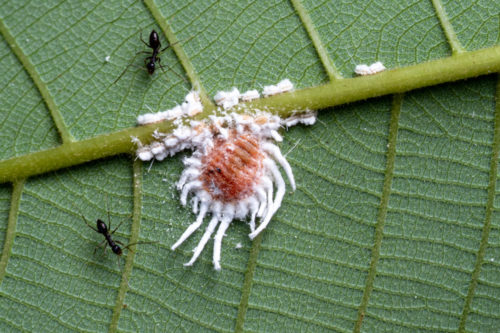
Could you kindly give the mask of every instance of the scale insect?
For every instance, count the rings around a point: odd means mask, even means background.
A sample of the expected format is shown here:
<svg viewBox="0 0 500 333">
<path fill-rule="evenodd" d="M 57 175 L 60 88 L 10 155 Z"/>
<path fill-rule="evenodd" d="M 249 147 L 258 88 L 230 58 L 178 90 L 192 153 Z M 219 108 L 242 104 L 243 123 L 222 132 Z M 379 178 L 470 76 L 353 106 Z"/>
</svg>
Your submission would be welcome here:
<svg viewBox="0 0 500 333">
<path fill-rule="evenodd" d="M 162 49 L 160 39 L 158 33 L 153 29 L 149 36 L 149 43 L 143 40 L 141 31 L 140 40 L 152 51 L 139 51 L 134 57 L 132 61 L 124 70 L 120 75 L 114 82 L 115 83 L 123 76 L 130 66 L 134 66 L 147 71 L 148 75 L 153 75 L 157 67 L 161 68 L 165 72 L 164 66 L 166 67 L 174 73 L 185 82 L 186 82 L 185 78 L 168 66 L 161 63 L 161 53 L 177 43 L 167 45 L 167 46 Z M 140 67 L 134 64 L 135 58 L 140 54 L 145 54 L 150 55 L 144 59 L 144 67 Z"/>
<path fill-rule="evenodd" d="M 212 218 L 200 241 L 193 251 L 193 256 L 186 266 L 192 266 L 214 233 L 213 265 L 216 270 L 220 270 L 221 244 L 226 231 L 233 220 L 249 217 L 250 239 L 254 239 L 258 234 L 264 230 L 280 206 L 285 193 L 285 182 L 278 167 L 281 166 L 288 178 L 292 189 L 295 190 L 295 183 L 291 167 L 275 144 L 271 141 L 274 136 L 280 135 L 276 132 L 280 126 L 280 117 L 264 114 L 253 116 L 244 116 L 232 114 L 222 118 L 214 118 L 212 123 L 207 126 L 208 134 L 203 141 L 204 145 L 194 151 L 193 156 L 184 160 L 185 168 L 177 185 L 181 193 L 180 200 L 182 205 L 186 205 L 189 195 L 192 193 L 193 211 L 198 214 L 196 221 L 190 224 L 171 249 L 175 250 L 201 226 L 205 215 L 211 214 Z"/>
<path fill-rule="evenodd" d="M 193 120 L 184 122 L 173 120 L 177 127 L 170 133 L 153 132 L 153 141 L 144 146 L 138 138 L 130 138 L 137 146 L 136 156 L 143 161 L 162 160 L 186 149 L 192 149 L 194 154 L 183 159 L 185 167 L 176 186 L 180 193 L 180 202 L 184 206 L 191 202 L 193 213 L 197 215 L 196 220 L 189 225 L 170 248 L 175 251 L 202 226 L 206 216 L 211 215 L 210 220 L 200 240 L 193 250 L 192 257 L 184 266 L 191 266 L 196 262 L 206 245 L 214 234 L 213 265 L 215 270 L 221 270 L 221 253 L 223 238 L 233 220 L 246 220 L 250 228 L 249 238 L 252 240 L 264 230 L 280 207 L 286 192 L 286 184 L 282 172 L 286 175 L 292 190 L 296 189 L 292 168 L 276 143 L 284 140 L 278 132 L 281 127 L 287 127 L 299 124 L 313 125 L 316 120 L 316 112 L 312 111 L 298 112 L 285 119 L 255 109 L 247 114 L 227 113 L 221 116 L 213 114 L 203 121 Z M 263 87 L 269 96 L 293 90 L 293 84 L 286 78 L 276 85 Z M 227 92 L 219 92 L 214 99 L 223 107 L 228 100 L 232 103 L 241 97 L 237 88 Z M 154 114 L 143 115 L 138 118 L 138 123 L 143 124 L 154 122 L 169 118 L 171 110 Z M 196 93 L 191 91 L 185 99 L 186 105 L 193 109 Z M 256 90 L 242 94 L 251 99 L 260 95 Z M 199 112 L 203 109 L 200 103 Z"/>
</svg>

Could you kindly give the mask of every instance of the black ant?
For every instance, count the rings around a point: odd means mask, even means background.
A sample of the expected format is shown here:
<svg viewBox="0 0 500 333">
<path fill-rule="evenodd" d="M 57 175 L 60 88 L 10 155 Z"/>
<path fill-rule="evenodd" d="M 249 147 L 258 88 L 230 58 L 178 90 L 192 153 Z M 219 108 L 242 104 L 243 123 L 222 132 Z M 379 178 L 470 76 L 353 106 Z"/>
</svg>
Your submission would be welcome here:
<svg viewBox="0 0 500 333">
<path fill-rule="evenodd" d="M 151 76 L 154 72 L 156 67 L 155 62 L 157 61 L 159 66 L 161 67 L 161 59 L 157 56 L 162 52 L 171 46 L 169 45 L 160 51 L 161 43 L 159 39 L 159 36 L 155 30 L 152 30 L 149 37 L 149 45 L 142 39 L 142 32 L 140 37 L 142 42 L 148 47 L 152 48 L 152 56 L 145 58 L 145 65 L 148 72 Z"/>
<path fill-rule="evenodd" d="M 134 57 L 134 61 L 138 54 L 143 53 L 150 55 L 144 59 L 144 63 L 147 71 L 149 75 L 153 75 L 156 69 L 157 64 L 165 73 L 164 67 L 161 63 L 161 59 L 159 56 L 160 54 L 170 47 L 177 43 L 167 45 L 165 48 L 161 49 L 161 44 L 158 33 L 154 30 L 152 30 L 149 36 L 149 43 L 145 42 L 142 37 L 142 31 L 140 37 L 141 41 L 148 47 L 152 49 L 152 51 L 140 51 Z M 130 66 L 135 66 L 132 61 L 114 82 L 115 83 L 119 80 Z M 170 70 L 183 80 L 186 81 L 185 78 L 173 70 L 169 67 Z M 145 69 L 140 67 L 138 68 Z M 167 65 L 164 66 L 168 67 Z"/>
<path fill-rule="evenodd" d="M 122 247 L 129 250 L 129 251 L 133 252 L 130 247 L 137 244 L 153 243 L 155 242 L 136 242 L 125 245 L 121 242 L 117 240 L 113 240 L 112 236 L 115 232 L 121 225 L 123 222 L 122 220 L 115 229 L 110 232 L 111 228 L 111 222 L 109 213 L 109 209 L 107 209 L 108 221 L 108 225 L 100 219 L 96 219 L 96 228 L 93 227 L 87 220 L 84 215 L 81 215 L 83 219 L 87 226 L 96 232 L 101 234 L 104 236 L 105 240 L 98 245 L 94 250 L 94 255 L 98 246 L 100 247 L 104 246 L 104 252 L 108 244 L 112 251 L 112 252 L 118 256 L 118 264 L 119 262 L 119 258 L 123 253 Z M 106 209 L 108 205 L 106 200 Z"/>
<path fill-rule="evenodd" d="M 121 256 L 123 252 L 121 247 L 117 244 L 119 244 L 130 250 L 130 246 L 136 244 L 129 244 L 126 246 L 118 240 L 113 240 L 111 235 L 117 230 L 121 223 L 111 232 L 109 230 L 107 224 L 100 219 L 97 219 L 96 224 L 96 228 L 92 227 L 85 218 L 86 225 L 98 233 L 102 234 L 106 239 L 99 245 L 100 247 L 103 242 L 107 242 L 107 245 L 109 245 L 113 253 L 119 256 Z M 108 222 L 110 227 L 111 227 L 110 222 Z M 97 248 L 95 248 L 94 253 Z"/>
</svg>

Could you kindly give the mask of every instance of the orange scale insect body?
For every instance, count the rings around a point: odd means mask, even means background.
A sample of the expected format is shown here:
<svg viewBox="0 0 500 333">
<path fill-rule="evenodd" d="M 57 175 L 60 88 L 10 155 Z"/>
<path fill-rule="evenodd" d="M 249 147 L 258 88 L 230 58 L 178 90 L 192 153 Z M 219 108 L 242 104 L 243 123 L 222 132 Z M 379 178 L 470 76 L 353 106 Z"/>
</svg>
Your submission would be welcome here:
<svg viewBox="0 0 500 333">
<path fill-rule="evenodd" d="M 260 140 L 250 134 L 237 135 L 236 131 L 232 130 L 228 138 L 218 138 L 214 140 L 214 145 L 202 158 L 202 171 L 200 177 L 204 189 L 216 200 L 226 203 L 235 202 L 246 198 L 254 194 L 256 182 L 261 176 L 263 168 L 262 162 L 265 157 L 260 148 Z"/>
<path fill-rule="evenodd" d="M 248 218 L 251 233 L 248 236 L 253 239 L 266 228 L 271 219 L 281 205 L 285 192 L 286 185 L 280 170 L 279 165 L 288 177 L 291 187 L 295 190 L 295 183 L 291 167 L 273 141 L 282 141 L 278 131 L 283 121 L 278 117 L 263 113 L 255 116 L 231 114 L 224 117 L 212 117 L 210 124 L 200 124 L 198 130 L 190 132 L 194 135 L 190 140 L 193 144 L 194 152 L 192 156 L 184 159 L 185 168 L 177 184 L 177 188 L 181 191 L 180 200 L 182 205 L 186 205 L 190 194 L 194 213 L 198 215 L 196 221 L 189 225 L 171 248 L 175 250 L 201 226 L 206 215 L 211 214 L 210 221 L 189 262 L 184 265 L 188 266 L 193 265 L 214 233 L 213 265 L 216 270 L 220 270 L 221 243 L 227 229 L 234 219 L 244 220 Z"/>
</svg>

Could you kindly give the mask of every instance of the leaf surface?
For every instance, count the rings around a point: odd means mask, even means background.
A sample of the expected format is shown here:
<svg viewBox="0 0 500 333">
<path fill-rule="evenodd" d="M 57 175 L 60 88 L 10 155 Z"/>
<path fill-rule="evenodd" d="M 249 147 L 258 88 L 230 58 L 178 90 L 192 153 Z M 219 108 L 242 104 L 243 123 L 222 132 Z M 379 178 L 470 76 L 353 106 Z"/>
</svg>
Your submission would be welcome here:
<svg viewBox="0 0 500 333">
<path fill-rule="evenodd" d="M 452 331 L 489 332 L 500 326 L 500 233 L 498 193 L 499 109 L 497 103 L 500 85 L 494 70 L 460 76 L 469 80 L 426 87 L 430 82 L 403 89 L 391 88 L 388 95 L 367 100 L 362 82 L 385 86 L 391 73 L 353 80 L 355 64 L 382 61 L 387 68 L 423 68 L 400 84 L 408 87 L 422 75 L 440 76 L 424 63 L 441 59 L 446 64 L 481 49 L 492 58 L 498 53 L 500 8 L 494 0 L 470 1 L 209 1 L 110 1 L 54 2 L 9 1 L 0 4 L 0 139 L 0 178 L 11 182 L 0 185 L 0 331 L 225 331 L 447 332 Z M 175 184 L 183 168 L 182 159 L 188 152 L 151 165 L 136 162 L 126 146 L 116 146 L 116 141 L 128 142 L 138 115 L 172 108 L 194 84 L 209 96 L 236 86 L 242 91 L 276 83 L 287 77 L 299 88 L 312 88 L 309 98 L 306 90 L 261 102 L 271 107 L 288 98 L 302 98 L 302 105 L 315 102 L 312 94 L 318 93 L 327 106 L 342 104 L 328 99 L 321 86 L 331 81 L 333 89 L 351 89 L 350 104 L 321 109 L 316 125 L 283 130 L 284 142 L 279 146 L 292 166 L 297 184 L 262 235 L 250 242 L 248 224 L 239 220 L 232 223 L 222 244 L 222 272 L 213 271 L 211 241 L 193 267 L 184 267 L 203 233 L 200 229 L 174 252 L 169 249 L 195 217 L 190 207 L 181 207 Z M 83 222 L 109 218 L 113 229 L 121 223 L 113 237 L 123 243 L 144 242 L 118 260 L 110 250 L 94 249 L 104 239 Z M 158 30 L 163 47 L 174 44 L 160 55 L 165 69 L 149 76 L 143 67 L 147 40 L 150 30 Z M 482 57 L 456 65 L 456 71 L 481 66 Z M 34 170 L 26 180 L 14 176 L 23 168 Z M 53 161 L 47 166 L 34 157 L 40 156 Z M 86 158 L 73 163 L 80 154 Z"/>
</svg>

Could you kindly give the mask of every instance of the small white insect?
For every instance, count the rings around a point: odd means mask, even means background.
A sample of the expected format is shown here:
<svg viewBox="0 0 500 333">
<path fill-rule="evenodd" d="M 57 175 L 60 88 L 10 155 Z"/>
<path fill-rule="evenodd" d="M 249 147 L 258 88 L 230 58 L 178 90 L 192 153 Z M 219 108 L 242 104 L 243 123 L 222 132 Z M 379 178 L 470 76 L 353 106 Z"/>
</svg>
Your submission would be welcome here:
<svg viewBox="0 0 500 333">
<path fill-rule="evenodd" d="M 108 62 L 110 61 L 110 56 L 109 55 L 105 57 L 105 61 Z"/>
<path fill-rule="evenodd" d="M 165 113 L 169 111 L 163 111 L 165 112 L 152 113 L 148 113 L 143 115 L 139 115 L 137 119 L 137 123 L 140 125 L 148 124 L 163 121 L 167 119 L 166 115 Z"/>
<path fill-rule="evenodd" d="M 286 92 L 291 91 L 294 89 L 294 85 L 292 83 L 289 79 L 285 79 L 281 81 L 277 84 L 278 89 L 282 92 L 280 93 L 282 93 Z"/>
<path fill-rule="evenodd" d="M 297 124 L 312 125 L 316 122 L 316 112 L 310 111 L 305 113 L 294 115 L 283 120 L 282 122 L 284 126 L 289 127 L 297 125 Z"/>
<path fill-rule="evenodd" d="M 164 159 L 164 158 L 168 156 L 167 150 L 165 146 L 162 142 L 156 141 L 155 141 L 151 143 L 150 148 L 151 153 L 153 154 L 156 160 L 160 161 Z"/>
<path fill-rule="evenodd" d="M 234 88 L 230 91 L 218 91 L 214 97 L 214 100 L 217 105 L 221 106 L 225 109 L 228 109 L 234 106 L 239 103 L 238 102 L 240 97 L 240 93 L 238 89 Z"/>
<path fill-rule="evenodd" d="M 245 102 L 260 98 L 260 95 L 258 91 L 254 89 L 255 90 L 249 90 L 244 93 L 240 95 L 240 100 Z"/>
<path fill-rule="evenodd" d="M 149 146 L 143 146 L 142 142 L 136 137 L 131 137 L 131 141 L 137 145 L 138 147 L 136 151 L 136 157 L 143 161 L 148 161 L 154 158 L 154 156 Z"/>
<path fill-rule="evenodd" d="M 294 87 L 292 83 L 289 79 L 284 79 L 277 84 L 275 85 L 264 86 L 263 89 L 262 93 L 264 97 L 266 97 L 286 92 L 291 91 L 295 88 Z"/>
<path fill-rule="evenodd" d="M 183 113 L 191 117 L 202 112 L 203 108 L 198 92 L 194 91 L 190 91 L 186 96 L 184 101 L 181 106 Z"/>
<path fill-rule="evenodd" d="M 198 93 L 195 91 L 190 91 L 186 96 L 184 102 L 180 105 L 178 105 L 171 109 L 164 111 L 153 113 L 149 113 L 138 116 L 137 121 L 137 125 L 142 125 L 154 123 L 179 118 L 185 115 L 192 117 L 197 114 L 201 112 L 203 109 Z"/>
<path fill-rule="evenodd" d="M 387 69 L 386 68 L 382 63 L 383 62 L 378 61 L 370 65 L 362 64 L 356 66 L 354 72 L 355 70 L 355 73 L 362 76 L 375 74 L 383 71 Z"/>
</svg>

